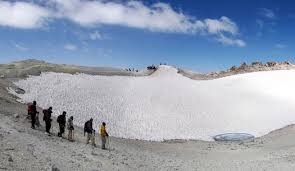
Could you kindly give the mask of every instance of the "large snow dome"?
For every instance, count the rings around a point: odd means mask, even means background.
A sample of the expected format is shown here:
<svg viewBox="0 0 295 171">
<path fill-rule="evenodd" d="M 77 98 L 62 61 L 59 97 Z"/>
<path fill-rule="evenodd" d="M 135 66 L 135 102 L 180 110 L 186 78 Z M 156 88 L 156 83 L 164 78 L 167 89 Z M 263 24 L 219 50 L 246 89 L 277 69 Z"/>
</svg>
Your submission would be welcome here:
<svg viewBox="0 0 295 171">
<path fill-rule="evenodd" d="M 59 115 L 64 109 L 69 116 L 73 115 L 75 124 L 83 126 L 85 121 L 93 117 L 96 130 L 102 121 L 106 122 L 110 135 L 117 137 L 160 141 L 166 139 L 190 139 L 211 140 L 214 135 L 231 132 L 242 132 L 251 134 L 255 136 L 262 136 L 274 130 L 295 122 L 295 70 L 260 72 L 238 75 L 212 80 L 192 80 L 177 73 L 177 69 L 169 66 L 161 66 L 152 76 L 140 77 L 114 76 L 94 76 L 83 74 L 74 75 L 59 73 L 43 73 L 39 76 L 32 76 L 25 80 L 14 83 L 27 92 L 22 95 L 17 95 L 25 102 L 36 100 L 39 106 L 46 108 L 53 105 L 54 115 Z"/>
</svg>

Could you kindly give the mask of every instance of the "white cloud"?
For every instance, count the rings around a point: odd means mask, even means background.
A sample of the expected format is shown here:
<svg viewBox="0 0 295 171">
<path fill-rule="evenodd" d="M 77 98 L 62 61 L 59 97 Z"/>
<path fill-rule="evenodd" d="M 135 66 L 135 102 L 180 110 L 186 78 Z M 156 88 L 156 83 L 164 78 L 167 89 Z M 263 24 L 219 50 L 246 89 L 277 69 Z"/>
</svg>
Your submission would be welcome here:
<svg viewBox="0 0 295 171">
<path fill-rule="evenodd" d="M 148 30 L 156 32 L 179 33 L 197 35 L 209 35 L 219 39 L 232 39 L 239 35 L 238 26 L 230 18 L 223 16 L 218 19 L 210 19 L 210 18 L 199 20 L 175 10 L 167 3 L 156 3 L 150 6 L 148 6 L 139 1 L 129 1 L 125 3 L 113 2 L 98 0 L 94 1 L 86 0 L 50 0 L 45 5 L 41 6 L 36 4 L 25 2 L 18 2 L 14 3 L 10 2 L 2 2 L 0 18 L 0 25 L 4 25 L 21 28 L 32 28 L 41 27 L 48 18 L 55 19 L 67 19 L 84 27 L 94 27 L 100 25 L 115 25 Z M 98 39 L 102 37 L 96 33 L 89 36 L 92 39 Z M 11 22 L 8 16 L 13 16 L 13 20 Z M 233 43 L 232 45 L 237 45 L 237 43 Z M 218 41 L 222 43 L 224 41 Z"/>
<path fill-rule="evenodd" d="M 64 44 L 64 49 L 72 51 L 76 50 L 78 48 L 73 44 L 66 44 L 65 46 Z"/>
<path fill-rule="evenodd" d="M 246 43 L 242 40 L 238 39 L 234 39 L 223 36 L 225 35 L 220 35 L 219 39 L 218 37 L 217 40 L 217 41 L 225 45 L 232 45 L 241 47 L 245 47 L 246 45 Z"/>
<path fill-rule="evenodd" d="M 81 25 L 89 27 L 101 24 L 112 25 L 118 25 L 136 28 L 147 29 L 152 31 L 165 32 L 191 33 L 204 32 L 211 34 L 216 34 L 220 32 L 228 32 L 232 34 L 236 34 L 238 29 L 235 23 L 228 18 L 223 16 L 219 19 L 213 19 L 197 20 L 180 12 L 173 10 L 170 5 L 163 3 L 156 3 L 149 7 L 138 1 L 130 1 L 124 4 L 116 3 L 112 2 L 94 1 L 68 0 L 51 0 L 55 5 L 59 14 L 59 17 L 63 17 L 68 19 Z"/>
<path fill-rule="evenodd" d="M 99 40 L 103 39 L 103 37 L 101 33 L 97 31 L 93 32 L 89 34 L 89 38 L 92 40 Z"/>
<path fill-rule="evenodd" d="M 279 49 L 283 49 L 287 47 L 287 45 L 279 43 L 274 45 L 276 46 L 275 47 Z"/>
<path fill-rule="evenodd" d="M 212 19 L 205 19 L 204 22 L 206 27 L 205 27 L 208 32 L 208 33 L 213 34 L 218 34 L 222 32 L 226 32 L 234 35 L 238 33 L 238 28 L 236 24 L 228 18 L 224 16 L 219 19 L 220 20 Z"/>
<path fill-rule="evenodd" d="M 276 19 L 276 16 L 274 12 L 270 9 L 265 8 L 261 8 L 260 10 L 259 8 L 259 14 L 264 17 L 270 19 Z"/>
<path fill-rule="evenodd" d="M 21 51 L 28 51 L 29 49 L 20 44 L 16 43 L 14 43 L 15 48 Z"/>
<path fill-rule="evenodd" d="M 13 2 L 15 3 L 4 1 L 0 1 L 0 26 L 7 26 L 17 28 L 28 29 L 37 28 L 43 26 L 46 21 L 47 18 L 51 15 L 48 9 L 45 8 L 31 3 L 25 2 Z"/>
</svg>

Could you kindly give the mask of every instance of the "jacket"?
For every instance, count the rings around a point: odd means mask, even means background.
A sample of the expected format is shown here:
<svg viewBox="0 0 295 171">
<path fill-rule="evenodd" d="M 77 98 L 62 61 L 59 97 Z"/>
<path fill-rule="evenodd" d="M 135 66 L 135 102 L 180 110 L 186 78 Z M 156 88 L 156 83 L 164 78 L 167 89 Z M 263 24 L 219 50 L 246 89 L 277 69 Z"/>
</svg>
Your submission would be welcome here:
<svg viewBox="0 0 295 171">
<path fill-rule="evenodd" d="M 93 130 L 92 123 L 90 120 L 86 122 L 84 126 L 84 134 L 85 132 L 89 133 L 93 133 Z"/>
<path fill-rule="evenodd" d="M 43 115 L 44 113 L 43 117 L 43 121 L 47 122 L 51 122 L 52 121 L 51 118 L 52 111 L 48 109 L 47 110 L 43 110 Z"/>
<path fill-rule="evenodd" d="M 60 115 L 58 116 L 57 121 L 60 125 L 64 125 L 65 127 L 66 123 L 66 116 L 62 114 L 63 115 Z"/>
<path fill-rule="evenodd" d="M 67 129 L 70 130 L 74 130 L 73 120 L 70 118 L 69 117 L 67 124 Z"/>
<path fill-rule="evenodd" d="M 100 130 L 100 134 L 103 138 L 104 137 L 108 136 L 108 134 L 106 130 L 106 127 L 103 125 L 101 125 Z"/>
</svg>

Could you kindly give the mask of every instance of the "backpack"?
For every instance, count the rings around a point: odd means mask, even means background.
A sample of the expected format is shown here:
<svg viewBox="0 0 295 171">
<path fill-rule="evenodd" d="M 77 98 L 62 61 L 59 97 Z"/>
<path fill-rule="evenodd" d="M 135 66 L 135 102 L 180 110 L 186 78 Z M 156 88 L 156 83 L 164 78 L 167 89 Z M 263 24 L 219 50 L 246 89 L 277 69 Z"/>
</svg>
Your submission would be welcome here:
<svg viewBox="0 0 295 171">
<path fill-rule="evenodd" d="M 33 105 L 34 104 L 30 103 L 28 105 L 27 111 L 28 109 L 28 113 L 32 113 L 33 111 Z"/>
<path fill-rule="evenodd" d="M 43 114 L 43 121 L 46 121 L 48 118 L 48 112 L 45 108 L 43 111 L 44 116 Z"/>
<path fill-rule="evenodd" d="M 57 122 L 60 123 L 61 121 L 61 116 L 60 114 L 57 118 Z"/>
<path fill-rule="evenodd" d="M 93 129 L 92 130 L 92 125 L 90 121 L 87 121 L 84 125 L 84 132 L 91 133 L 92 133 Z"/>
</svg>

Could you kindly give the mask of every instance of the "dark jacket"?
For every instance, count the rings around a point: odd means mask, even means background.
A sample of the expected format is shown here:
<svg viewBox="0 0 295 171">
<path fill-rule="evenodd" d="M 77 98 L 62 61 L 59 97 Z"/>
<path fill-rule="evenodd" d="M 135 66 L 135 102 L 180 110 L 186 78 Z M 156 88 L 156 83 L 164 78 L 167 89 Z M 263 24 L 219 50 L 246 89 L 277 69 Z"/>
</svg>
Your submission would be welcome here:
<svg viewBox="0 0 295 171">
<path fill-rule="evenodd" d="M 84 134 L 85 132 L 89 133 L 93 133 L 93 130 L 92 123 L 90 120 L 86 122 L 84 126 Z"/>
<path fill-rule="evenodd" d="M 43 110 L 43 115 L 44 113 L 43 117 L 43 121 L 47 122 L 51 122 L 52 121 L 51 118 L 52 110 L 46 109 L 48 110 Z"/>
<path fill-rule="evenodd" d="M 65 127 L 66 123 L 66 116 L 62 114 L 63 115 L 60 115 L 58 116 L 57 121 L 60 125 L 64 125 Z"/>
<path fill-rule="evenodd" d="M 34 116 L 35 117 L 37 113 L 37 109 L 35 105 L 32 105 L 31 110 L 32 110 L 31 115 L 32 116 Z"/>
</svg>

